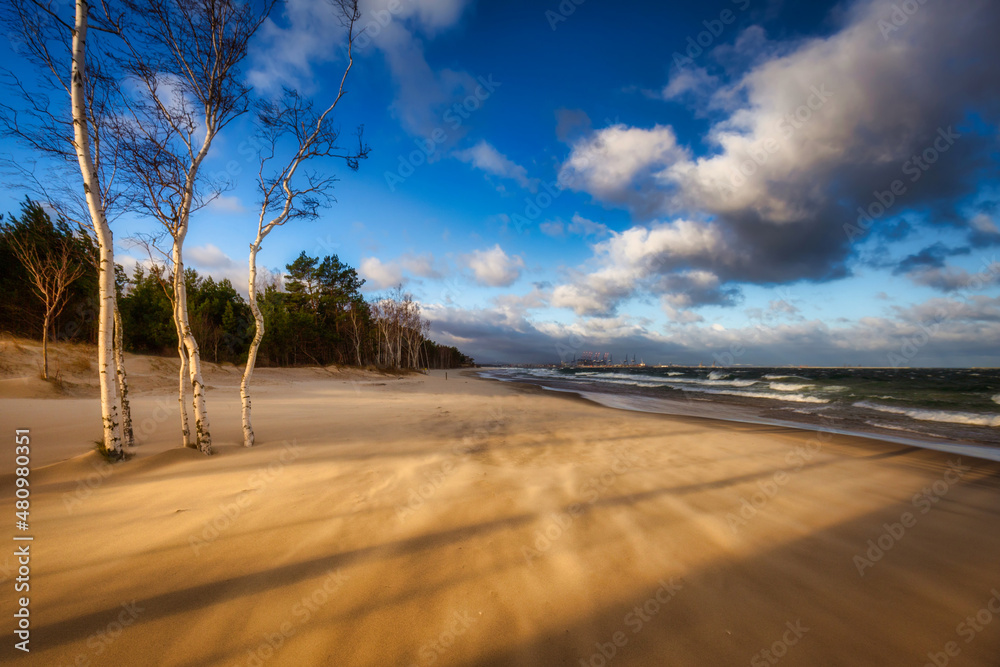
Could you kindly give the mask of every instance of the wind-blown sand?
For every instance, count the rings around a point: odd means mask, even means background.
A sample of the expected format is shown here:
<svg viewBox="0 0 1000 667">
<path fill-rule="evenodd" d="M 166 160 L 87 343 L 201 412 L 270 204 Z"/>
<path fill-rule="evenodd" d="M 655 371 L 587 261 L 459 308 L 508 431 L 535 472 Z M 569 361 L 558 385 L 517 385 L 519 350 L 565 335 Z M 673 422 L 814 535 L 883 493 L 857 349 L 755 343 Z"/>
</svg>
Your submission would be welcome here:
<svg viewBox="0 0 1000 667">
<path fill-rule="evenodd" d="M 31 654 L 13 650 L 14 556 L 0 556 L 6 641 L 0 654 L 5 665 L 770 665 L 867 665 L 928 664 L 1000 665 L 1000 464 L 955 456 L 876 441 L 751 425 L 623 412 L 554 393 L 483 380 L 455 371 L 403 377 L 312 369 L 261 370 L 254 403 L 258 447 L 239 447 L 238 370 L 210 368 L 207 376 L 215 457 L 179 448 L 171 359 L 133 358 L 134 413 L 140 437 L 132 461 L 107 467 L 91 449 L 99 434 L 99 404 L 84 386 L 71 399 L 41 395 L 33 382 L 21 399 L 9 377 L 0 395 L 0 432 L 31 428 Z M 4 505 L 13 510 L 13 450 L 8 446 L 0 464 Z"/>
</svg>

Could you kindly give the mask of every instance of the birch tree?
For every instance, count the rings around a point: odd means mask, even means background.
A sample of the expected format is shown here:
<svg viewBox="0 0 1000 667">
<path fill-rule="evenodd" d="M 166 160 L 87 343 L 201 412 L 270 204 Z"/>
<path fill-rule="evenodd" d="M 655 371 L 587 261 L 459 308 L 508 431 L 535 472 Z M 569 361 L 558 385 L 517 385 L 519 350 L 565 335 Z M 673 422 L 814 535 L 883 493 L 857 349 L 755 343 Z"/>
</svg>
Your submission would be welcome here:
<svg viewBox="0 0 1000 667">
<path fill-rule="evenodd" d="M 177 306 L 174 294 L 174 281 L 169 269 L 171 253 L 160 248 L 163 234 L 153 235 L 139 233 L 129 238 L 127 242 L 144 250 L 153 268 L 152 272 L 171 305 L 171 309 L 174 314 L 173 321 L 177 338 L 177 352 L 179 359 L 178 384 L 178 400 L 182 439 L 182 443 L 185 448 L 193 448 L 197 446 L 191 441 L 187 406 L 187 388 L 189 384 L 188 359 L 182 330 L 180 326 L 180 319 L 176 317 Z"/>
<path fill-rule="evenodd" d="M 65 306 L 70 286 L 84 273 L 86 260 L 81 254 L 78 242 L 67 228 L 65 222 L 55 225 L 39 205 L 33 203 L 26 206 L 22 218 L 12 220 L 8 229 L 8 240 L 15 255 L 27 271 L 33 290 L 44 306 L 42 333 L 42 378 L 49 381 L 48 350 L 49 335 L 53 323 Z M 49 232 L 42 237 L 37 231 Z"/>
<path fill-rule="evenodd" d="M 171 238 L 170 257 L 173 269 L 174 316 L 187 359 L 189 384 L 192 394 L 195 444 L 205 455 L 213 452 L 199 346 L 191 330 L 185 281 L 183 247 L 189 230 L 190 216 L 217 196 L 225 184 L 207 182 L 200 170 L 218 134 L 248 110 L 250 89 L 245 83 L 240 68 L 247 54 L 248 43 L 267 17 L 275 0 L 256 5 L 228 0 L 200 0 L 180 3 L 172 0 L 124 0 L 133 21 L 129 31 L 123 34 L 126 70 L 140 92 L 128 101 L 131 116 L 119 123 L 117 130 L 127 148 L 124 152 L 128 177 L 135 189 L 137 209 L 159 221 Z"/>
<path fill-rule="evenodd" d="M 367 158 L 370 148 L 363 143 L 362 128 L 357 131 L 357 148 L 345 152 L 338 144 L 339 131 L 333 127 L 331 116 L 346 92 L 345 85 L 353 64 L 353 45 L 356 37 L 355 26 L 361 16 L 357 0 L 337 0 L 333 3 L 346 30 L 346 63 L 336 95 L 325 109 L 317 110 L 312 101 L 303 99 L 296 91 L 287 90 L 280 103 L 261 103 L 258 118 L 267 148 L 261 156 L 257 182 L 262 197 L 255 239 L 250 245 L 248 288 L 250 308 L 254 318 L 255 330 L 241 382 L 242 424 L 245 447 L 253 446 L 255 438 L 251 420 L 250 386 L 258 352 L 265 332 L 264 319 L 257 301 L 257 256 L 266 237 L 275 229 L 296 218 L 315 218 L 321 205 L 330 200 L 329 194 L 336 178 L 316 173 L 301 174 L 307 162 L 324 157 L 343 159 L 351 170 L 357 170 L 361 159 Z M 275 171 L 269 171 L 276 158 L 281 141 L 293 137 L 297 150 Z"/>
<path fill-rule="evenodd" d="M 122 410 L 114 351 L 114 315 L 116 303 L 113 237 L 107 211 L 116 196 L 111 158 L 117 151 L 106 149 L 99 123 L 107 117 L 107 107 L 114 96 L 113 77 L 101 69 L 99 61 L 88 56 L 96 50 L 87 47 L 92 21 L 94 30 L 114 35 L 118 32 L 118 18 L 109 2 L 101 0 L 94 19 L 88 0 L 75 0 L 73 16 L 59 14 L 62 5 L 25 0 L 9 0 L 3 12 L 11 34 L 21 37 L 17 43 L 19 51 L 41 74 L 38 87 L 30 87 L 8 72 L 8 95 L 0 107 L 0 126 L 6 134 L 17 138 L 42 157 L 75 162 L 82 194 L 79 198 L 98 247 L 98 365 L 102 421 L 102 447 L 108 458 L 119 459 L 124 457 L 121 422 Z M 50 104 L 49 91 L 61 96 L 65 104 Z"/>
</svg>

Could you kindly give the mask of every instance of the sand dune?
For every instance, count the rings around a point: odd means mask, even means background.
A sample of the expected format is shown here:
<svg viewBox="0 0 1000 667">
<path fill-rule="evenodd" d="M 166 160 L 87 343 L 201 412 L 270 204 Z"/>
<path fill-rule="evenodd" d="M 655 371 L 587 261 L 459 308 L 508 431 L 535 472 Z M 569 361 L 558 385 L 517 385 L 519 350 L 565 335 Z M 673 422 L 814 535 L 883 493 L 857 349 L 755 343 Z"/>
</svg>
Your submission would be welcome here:
<svg viewBox="0 0 1000 667">
<path fill-rule="evenodd" d="M 921 665 L 946 658 L 955 665 L 996 665 L 1000 649 L 1000 621 L 987 605 L 1000 612 L 1000 465 L 891 444 L 775 428 L 621 412 L 569 397 L 450 373 L 400 378 L 320 369 L 265 370 L 254 402 L 259 446 L 247 451 L 240 443 L 236 369 L 209 370 L 211 422 L 218 453 L 210 458 L 177 447 L 176 402 L 170 390 L 171 359 L 136 359 L 135 419 L 142 433 L 132 461 L 108 467 L 91 449 L 99 434 L 94 397 L 53 398 L 5 384 L 0 425 L 5 433 L 27 425 L 33 434 L 32 508 L 31 655 L 3 647 L 4 664 L 74 665 L 768 665 Z M 15 560 L 7 555 L 0 565 L 5 583 L 4 614 L 12 613 Z M 4 498 L 12 498 L 12 455 L 0 466 Z"/>
</svg>

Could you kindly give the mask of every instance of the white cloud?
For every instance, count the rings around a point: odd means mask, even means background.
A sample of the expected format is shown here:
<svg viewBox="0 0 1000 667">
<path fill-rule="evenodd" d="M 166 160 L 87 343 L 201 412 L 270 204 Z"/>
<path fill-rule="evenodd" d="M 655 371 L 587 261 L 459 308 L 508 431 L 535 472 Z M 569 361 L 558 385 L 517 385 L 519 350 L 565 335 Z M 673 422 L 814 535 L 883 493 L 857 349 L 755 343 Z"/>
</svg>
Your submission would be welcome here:
<svg viewBox="0 0 1000 667">
<path fill-rule="evenodd" d="M 235 261 L 214 244 L 209 243 L 199 246 L 188 247 L 184 249 L 185 264 L 189 267 L 197 269 L 202 276 L 210 276 L 218 282 L 227 278 L 236 290 L 246 298 L 249 272 L 248 265 L 244 262 Z"/>
<path fill-rule="evenodd" d="M 602 200 L 622 203 L 627 202 L 632 198 L 636 180 L 643 174 L 655 169 L 663 169 L 686 156 L 686 151 L 678 146 L 672 128 L 658 125 L 651 129 L 629 128 L 621 123 L 592 134 L 579 140 L 574 144 L 570 155 L 561 168 L 559 176 L 560 183 L 578 190 L 584 190 Z"/>
<path fill-rule="evenodd" d="M 540 224 L 539 228 L 542 233 L 555 238 L 560 238 L 570 234 L 583 237 L 601 237 L 606 236 L 612 232 L 605 224 L 587 219 L 577 213 L 572 216 L 570 223 L 565 224 L 560 220 L 548 221 Z"/>
<path fill-rule="evenodd" d="M 517 256 L 509 257 L 497 243 L 493 248 L 473 251 L 466 259 L 467 266 L 472 270 L 476 281 L 480 284 L 493 287 L 505 287 L 510 285 L 518 279 L 524 266 L 523 258 Z"/>
<path fill-rule="evenodd" d="M 586 274 L 571 274 L 572 282 L 558 286 L 553 291 L 552 306 L 572 309 L 577 315 L 597 315 L 614 313 L 621 302 L 644 290 L 666 295 L 667 303 L 674 308 L 685 308 L 698 305 L 730 303 L 736 294 L 734 288 L 724 288 L 720 277 L 708 270 L 692 270 L 685 268 L 707 257 L 724 257 L 731 252 L 717 225 L 687 220 L 658 223 L 651 228 L 634 227 L 622 232 L 611 232 L 611 238 L 593 245 L 595 261 L 600 268 Z"/>
<path fill-rule="evenodd" d="M 481 140 L 473 147 L 452 153 L 456 158 L 463 162 L 471 164 L 476 168 L 496 176 L 513 180 L 523 188 L 533 191 L 537 190 L 537 181 L 528 177 L 525 168 L 513 162 L 485 140 Z"/>
<path fill-rule="evenodd" d="M 384 289 L 405 283 L 400 266 L 392 262 L 384 263 L 376 257 L 363 258 L 358 270 L 360 276 L 366 280 L 365 288 L 378 289 Z"/>
<path fill-rule="evenodd" d="M 565 227 L 562 221 L 558 220 L 547 221 L 540 224 L 539 227 L 540 231 L 544 234 L 551 237 L 558 238 L 564 236 L 565 232 Z"/>
<path fill-rule="evenodd" d="M 216 197 L 208 204 L 207 209 L 215 213 L 230 214 L 240 214 L 247 211 L 238 196 L 229 196 L 221 195 Z"/>
<path fill-rule="evenodd" d="M 375 257 L 364 258 L 359 268 L 359 273 L 366 281 L 365 290 L 378 290 L 408 283 L 411 276 L 435 279 L 444 277 L 445 269 L 437 259 L 430 253 L 418 255 L 413 253 L 406 253 L 393 260 L 383 261 Z"/>
<path fill-rule="evenodd" d="M 574 214 L 569 225 L 566 227 L 569 233 L 586 237 L 589 236 L 603 236 L 610 233 L 608 227 L 602 223 L 593 221 L 582 217 L 578 214 Z"/>
<path fill-rule="evenodd" d="M 239 265 L 214 244 L 209 243 L 201 246 L 196 246 L 185 249 L 185 254 L 187 261 L 207 270 L 220 269 L 231 269 L 235 268 Z"/>
<path fill-rule="evenodd" d="M 679 98 L 687 94 L 691 94 L 703 97 L 716 90 L 719 84 L 718 78 L 709 74 L 705 68 L 697 67 L 695 68 L 681 68 L 675 70 L 667 86 L 665 86 L 661 94 L 664 99 L 670 100 Z"/>
</svg>

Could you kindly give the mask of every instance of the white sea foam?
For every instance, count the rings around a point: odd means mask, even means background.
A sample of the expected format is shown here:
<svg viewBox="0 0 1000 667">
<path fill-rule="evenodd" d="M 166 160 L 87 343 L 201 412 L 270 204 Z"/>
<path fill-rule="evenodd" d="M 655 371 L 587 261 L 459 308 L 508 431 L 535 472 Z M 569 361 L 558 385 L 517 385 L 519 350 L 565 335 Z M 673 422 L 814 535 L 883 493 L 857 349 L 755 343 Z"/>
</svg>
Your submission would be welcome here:
<svg viewBox="0 0 1000 667">
<path fill-rule="evenodd" d="M 711 394 L 728 395 L 743 397 L 758 398 L 791 402 L 825 404 L 830 400 L 801 394 L 789 393 L 775 393 L 763 391 L 742 391 L 723 389 L 704 388 L 700 387 L 696 388 L 680 387 L 685 391 L 698 392 Z"/>
<path fill-rule="evenodd" d="M 921 435 L 927 435 L 919 431 L 881 422 L 865 420 L 865 423 L 876 428 L 899 431 Z"/>
<path fill-rule="evenodd" d="M 729 374 L 722 371 L 710 371 L 708 378 L 710 380 L 720 380 L 725 378 L 729 376 Z"/>
<path fill-rule="evenodd" d="M 748 387 L 758 383 L 756 380 L 736 380 L 708 379 L 673 378 L 666 381 L 670 383 L 676 383 L 691 384 L 703 386 L 720 386 L 743 387 Z"/>
<path fill-rule="evenodd" d="M 630 386 L 649 387 L 654 388 L 668 386 L 665 382 L 645 381 L 633 379 L 629 380 L 622 379 L 608 378 L 589 378 L 603 384 L 609 384 Z"/>
<path fill-rule="evenodd" d="M 685 374 L 681 372 L 668 372 L 667 375 L 670 376 L 679 376 Z"/>
<path fill-rule="evenodd" d="M 1000 427 L 1000 414 L 988 414 L 907 408 L 884 405 L 863 401 L 852 404 L 856 407 L 860 407 L 887 413 L 904 415 L 916 420 L 996 427 Z"/>
<path fill-rule="evenodd" d="M 809 378 L 805 378 L 800 376 L 790 375 L 779 375 L 770 374 L 763 376 L 763 379 L 770 380 L 796 379 L 797 380 L 809 380 Z"/>
<path fill-rule="evenodd" d="M 768 385 L 772 390 L 796 392 L 813 387 L 815 385 L 809 384 L 801 384 L 785 383 L 773 382 Z"/>
<path fill-rule="evenodd" d="M 992 396 L 992 401 L 998 404 L 1000 404 L 1000 394 L 995 394 L 997 395 Z"/>
</svg>

